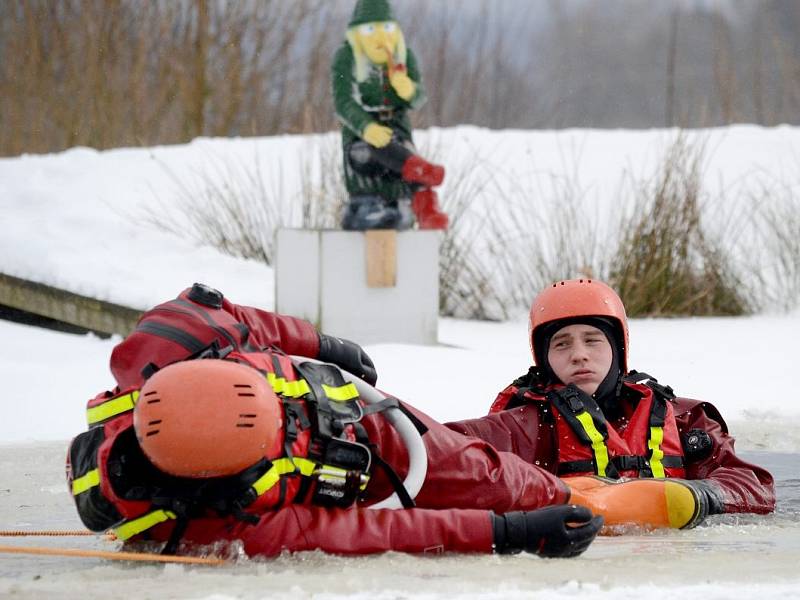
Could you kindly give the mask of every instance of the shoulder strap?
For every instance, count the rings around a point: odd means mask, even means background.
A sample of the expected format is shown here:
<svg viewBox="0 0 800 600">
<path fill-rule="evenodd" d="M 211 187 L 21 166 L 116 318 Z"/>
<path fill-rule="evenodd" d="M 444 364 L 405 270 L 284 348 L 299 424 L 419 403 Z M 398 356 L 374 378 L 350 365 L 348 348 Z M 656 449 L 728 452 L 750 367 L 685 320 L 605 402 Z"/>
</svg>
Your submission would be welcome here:
<svg viewBox="0 0 800 600">
<path fill-rule="evenodd" d="M 608 438 L 608 427 L 602 412 L 593 398 L 572 384 L 564 388 L 548 392 L 546 397 L 568 424 L 581 443 L 591 447 L 594 459 L 593 469 L 597 475 L 615 478 L 619 477 L 617 470 L 610 458 L 606 442 Z M 563 471 L 560 465 L 559 472 Z"/>
<path fill-rule="evenodd" d="M 657 379 L 647 373 L 631 370 L 623 379 L 624 382 L 637 384 L 638 383 L 642 383 L 648 387 L 658 396 L 665 400 L 670 401 L 674 400 L 676 396 L 673 390 L 670 386 L 658 383 Z"/>
<path fill-rule="evenodd" d="M 178 297 L 171 302 L 190 311 L 197 316 L 203 319 L 207 324 L 210 327 L 228 342 L 232 346 L 245 352 L 256 350 L 248 344 L 249 334 L 249 328 L 243 323 L 236 321 L 230 325 L 239 333 L 239 340 L 236 340 L 233 335 L 223 326 L 218 323 L 213 317 L 210 311 L 202 305 Z M 220 313 L 221 309 L 217 307 L 210 308 L 216 313 Z"/>
<path fill-rule="evenodd" d="M 544 397 L 546 393 L 547 379 L 542 370 L 538 366 L 532 365 L 527 372 L 516 379 L 509 386 L 517 389 L 504 408 L 506 410 L 527 404 L 530 401 L 525 397 L 528 392 Z"/>
</svg>

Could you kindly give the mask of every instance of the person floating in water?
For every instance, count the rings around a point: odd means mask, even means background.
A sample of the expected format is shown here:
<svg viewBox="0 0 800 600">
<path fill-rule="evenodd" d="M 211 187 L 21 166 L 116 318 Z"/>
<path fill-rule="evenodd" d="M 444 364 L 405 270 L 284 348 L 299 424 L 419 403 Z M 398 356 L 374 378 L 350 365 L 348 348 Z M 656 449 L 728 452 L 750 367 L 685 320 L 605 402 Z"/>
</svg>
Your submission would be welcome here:
<svg viewBox="0 0 800 600">
<path fill-rule="evenodd" d="M 319 333 L 306 321 L 232 303 L 216 290 L 199 284 L 146 312 L 133 333 L 113 349 L 110 366 L 118 387 L 89 401 L 87 411 L 88 430 L 73 439 L 68 454 L 68 481 L 81 520 L 92 531 L 112 529 L 120 540 L 163 542 L 168 555 L 195 546 L 238 541 L 249 556 L 274 556 L 284 551 L 320 550 L 340 554 L 366 554 L 386 551 L 500 553 L 526 551 L 553 558 L 582 554 L 600 530 L 603 519 L 569 502 L 570 489 L 554 475 L 509 453 L 499 452 L 483 441 L 455 433 L 414 408 L 372 388 L 378 377 L 373 362 L 357 344 Z"/>
<path fill-rule="evenodd" d="M 711 403 L 677 397 L 673 390 L 647 374 L 628 369 L 629 332 L 625 309 L 619 296 L 608 285 L 596 280 L 580 279 L 557 282 L 543 290 L 534 300 L 530 309 L 529 340 L 535 365 L 498 394 L 486 417 L 447 424 L 454 430 L 486 440 L 500 451 L 509 451 L 561 477 L 572 489 L 571 501 L 583 505 L 605 518 L 606 525 L 636 524 L 651 527 L 691 528 L 710 515 L 725 513 L 769 513 L 775 510 L 774 480 L 769 471 L 738 458 L 726 424 L 718 410 Z"/>
</svg>

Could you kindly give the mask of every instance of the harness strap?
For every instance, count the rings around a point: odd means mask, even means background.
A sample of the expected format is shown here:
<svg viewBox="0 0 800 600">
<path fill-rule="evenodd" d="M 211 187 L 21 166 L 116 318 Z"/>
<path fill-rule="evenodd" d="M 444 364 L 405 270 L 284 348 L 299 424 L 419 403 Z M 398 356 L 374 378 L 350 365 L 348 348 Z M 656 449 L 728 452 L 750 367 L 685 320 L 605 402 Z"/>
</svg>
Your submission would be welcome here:
<svg viewBox="0 0 800 600">
<path fill-rule="evenodd" d="M 299 398 L 305 396 L 311 392 L 310 388 L 304 379 L 293 381 L 288 381 L 284 378 L 273 373 L 267 373 L 267 379 L 275 393 L 291 398 Z"/>
<path fill-rule="evenodd" d="M 136 327 L 134 331 L 150 334 L 176 343 L 192 354 L 202 351 L 207 345 L 197 338 L 179 328 L 161 323 L 151 322 L 140 322 Z"/>
<path fill-rule="evenodd" d="M 651 459 L 640 456 L 622 455 L 613 458 L 612 461 L 619 471 L 624 471 L 637 470 L 642 477 L 659 477 L 652 472 Z M 678 455 L 665 455 L 659 460 L 663 468 L 679 468 L 683 466 L 684 462 L 682 457 Z"/>
<path fill-rule="evenodd" d="M 399 408 L 399 402 L 396 398 L 388 397 L 382 401 L 364 406 L 362 409 L 364 415 L 372 414 L 384 411 L 390 408 Z"/>
<path fill-rule="evenodd" d="M 671 386 L 660 384 L 657 379 L 647 373 L 631 370 L 623 379 L 624 382 L 633 383 L 643 383 L 652 389 L 655 394 L 661 396 L 666 400 L 673 400 L 676 396 Z"/>
<path fill-rule="evenodd" d="M 404 508 L 413 508 L 417 505 L 408 492 L 402 480 L 396 472 L 377 452 L 373 450 L 372 454 L 375 464 L 383 470 L 393 487 Z"/>
<path fill-rule="evenodd" d="M 100 484 L 100 472 L 98 468 L 96 468 L 89 471 L 82 476 L 77 478 L 72 481 L 72 492 L 73 496 L 77 496 L 82 493 L 83 493 Z"/>
<path fill-rule="evenodd" d="M 630 471 L 638 471 L 641 477 L 652 477 L 649 460 L 643 456 L 622 455 L 611 458 L 611 462 L 619 472 Z M 584 473 L 593 472 L 595 464 L 593 460 L 574 460 L 559 463 L 557 470 L 557 475 L 565 475 L 577 473 Z M 661 460 L 661 464 L 666 468 L 680 468 L 684 466 L 684 462 L 682 457 L 677 455 L 666 455 Z"/>
<path fill-rule="evenodd" d="M 577 461 L 558 462 L 557 475 L 565 475 L 577 473 L 586 473 L 595 472 L 595 460 L 575 460 Z"/>
<path fill-rule="evenodd" d="M 296 473 L 307 476 L 312 476 L 318 464 L 310 460 L 296 457 L 292 459 L 283 458 L 272 462 L 270 468 L 253 483 L 247 493 L 241 498 L 242 502 L 238 504 L 234 501 L 234 509 L 251 503 L 259 496 L 267 492 L 280 481 L 281 475 Z M 126 540 L 168 520 L 177 519 L 178 523 L 171 534 L 164 553 L 168 554 L 174 552 L 177 544 L 185 531 L 185 526 L 180 522 L 188 519 L 186 515 L 178 515 L 174 510 L 158 509 L 147 513 L 139 517 L 125 522 L 113 529 L 114 532 L 120 540 Z"/>
<path fill-rule="evenodd" d="M 654 427 L 652 425 L 649 429 L 648 443 L 649 455 L 649 463 L 653 478 L 665 478 L 666 475 L 663 463 L 664 455 L 661 445 L 663 442 L 664 432 L 663 427 Z"/>
<path fill-rule="evenodd" d="M 125 522 L 117 527 L 112 529 L 117 538 L 123 541 L 127 540 L 142 532 L 168 520 L 177 518 L 177 515 L 171 511 L 161 509 L 157 509 L 142 516 Z"/>
<path fill-rule="evenodd" d="M 332 386 L 325 384 L 321 386 L 327 397 L 331 400 L 339 402 L 345 402 L 356 399 L 359 395 L 356 386 L 351 382 L 349 382 L 341 386 Z"/>
<path fill-rule="evenodd" d="M 586 471 L 594 471 L 597 475 L 615 478 L 620 477 L 614 465 L 610 460 L 607 446 L 608 432 L 607 425 L 598 406 L 594 400 L 574 385 L 570 384 L 561 390 L 548 392 L 546 397 L 565 419 L 583 444 L 591 447 L 594 458 L 592 467 Z"/>
<path fill-rule="evenodd" d="M 673 401 L 676 397 L 674 391 L 670 386 L 661 384 L 649 374 L 632 370 L 624 379 L 625 382 L 643 384 L 650 388 L 653 394 L 649 423 L 648 440 L 648 461 L 649 467 L 645 471 L 645 476 L 651 476 L 657 478 L 666 478 L 665 468 L 682 467 L 684 462 L 680 459 L 680 465 L 674 465 L 674 460 L 665 456 L 661 447 L 664 437 L 664 428 L 667 411 L 667 403 Z"/>
<path fill-rule="evenodd" d="M 249 329 L 245 324 L 238 322 L 233 325 L 239 335 L 239 342 L 223 327 L 218 324 L 212 317 L 208 310 L 197 304 L 182 299 L 179 297 L 172 301 L 178 305 L 191 311 L 205 320 L 207 324 L 221 336 L 225 338 L 231 346 L 240 348 L 247 353 L 255 350 L 248 344 L 249 334 Z M 220 309 L 215 307 L 215 311 Z"/>
<path fill-rule="evenodd" d="M 317 465 L 314 461 L 308 459 L 297 457 L 291 458 L 283 458 L 272 461 L 272 466 L 258 479 L 251 486 L 255 491 L 257 496 L 261 496 L 277 484 L 281 475 L 285 475 L 291 473 L 299 473 L 306 476 L 311 476 Z"/>
<path fill-rule="evenodd" d="M 137 389 L 121 396 L 114 397 L 99 404 L 88 408 L 86 412 L 87 422 L 90 427 L 106 421 L 118 415 L 133 409 L 139 398 L 140 394 Z"/>
<path fill-rule="evenodd" d="M 181 515 L 177 519 L 174 527 L 167 542 L 160 553 L 163 555 L 175 555 L 177 551 L 179 542 L 188 528 L 189 522 L 189 518 L 185 515 Z"/>
<path fill-rule="evenodd" d="M 598 476 L 606 476 L 606 472 L 609 465 L 609 458 L 608 451 L 605 441 L 606 438 L 596 428 L 591 416 L 585 410 L 575 417 L 581 424 L 584 430 L 590 439 L 595 462 Z"/>
</svg>

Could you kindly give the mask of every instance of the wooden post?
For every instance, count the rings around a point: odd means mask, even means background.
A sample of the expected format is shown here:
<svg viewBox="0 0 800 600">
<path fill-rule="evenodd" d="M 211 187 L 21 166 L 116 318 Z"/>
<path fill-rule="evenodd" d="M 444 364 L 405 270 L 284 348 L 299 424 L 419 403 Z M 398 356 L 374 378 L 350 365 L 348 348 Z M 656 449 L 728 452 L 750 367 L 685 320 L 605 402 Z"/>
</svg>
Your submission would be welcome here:
<svg viewBox="0 0 800 600">
<path fill-rule="evenodd" d="M 397 272 L 397 230 L 369 230 L 365 232 L 366 242 L 365 246 L 367 273 L 367 286 L 371 288 L 388 288 L 396 286 Z"/>
</svg>

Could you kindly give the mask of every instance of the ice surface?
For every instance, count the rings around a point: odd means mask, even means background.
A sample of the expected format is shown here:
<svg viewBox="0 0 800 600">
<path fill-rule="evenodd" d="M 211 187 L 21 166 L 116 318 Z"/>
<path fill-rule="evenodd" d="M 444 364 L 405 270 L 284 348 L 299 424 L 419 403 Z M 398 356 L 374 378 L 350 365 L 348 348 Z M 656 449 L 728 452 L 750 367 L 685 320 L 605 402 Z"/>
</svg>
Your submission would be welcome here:
<svg viewBox="0 0 800 600">
<path fill-rule="evenodd" d="M 599 538 L 586 553 L 575 559 L 540 559 L 532 555 L 500 556 L 453 555 L 418 557 L 394 553 L 363 557 L 337 557 L 314 552 L 283 556 L 274 560 L 240 560 L 224 567 L 149 566 L 89 559 L 0 554 L 0 597 L 102 599 L 128 591 L 136 598 L 185 598 L 217 600 L 270 598 L 331 600 L 337 598 L 372 599 L 445 599 L 563 598 L 585 597 L 642 599 L 665 596 L 702 599 L 797 598 L 800 581 L 796 572 L 800 557 L 800 481 L 792 478 L 799 455 L 758 453 L 746 457 L 773 470 L 778 482 L 778 512 L 766 517 L 725 515 L 712 518 L 708 525 L 689 531 L 664 531 Z M 73 529 L 81 527 L 65 485 L 63 470 L 64 444 L 39 442 L 5 447 L 0 455 L 0 521 L 5 529 Z M 119 544 L 98 538 L 64 537 L 56 538 L 0 538 L 0 544 L 114 550 Z"/>
</svg>

